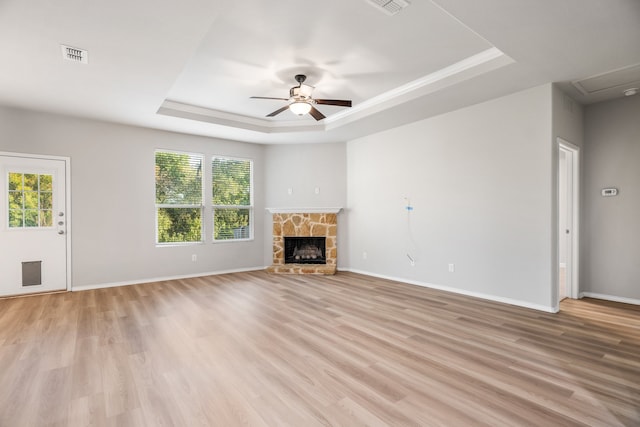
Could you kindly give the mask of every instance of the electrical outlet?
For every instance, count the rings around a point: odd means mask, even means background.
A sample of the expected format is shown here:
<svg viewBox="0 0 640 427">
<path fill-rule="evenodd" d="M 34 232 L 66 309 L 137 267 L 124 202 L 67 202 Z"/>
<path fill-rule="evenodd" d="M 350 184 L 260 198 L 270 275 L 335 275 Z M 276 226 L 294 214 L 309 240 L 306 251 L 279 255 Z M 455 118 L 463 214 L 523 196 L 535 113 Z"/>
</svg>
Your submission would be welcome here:
<svg viewBox="0 0 640 427">
<path fill-rule="evenodd" d="M 290 195 L 294 194 L 293 193 L 293 188 L 288 188 L 287 190 L 287 194 Z"/>
<path fill-rule="evenodd" d="M 366 251 L 365 250 L 362 254 L 362 259 L 365 260 L 366 260 L 368 255 Z"/>
<path fill-rule="evenodd" d="M 315 187 L 314 192 L 317 195 L 321 194 L 320 193 L 320 189 L 319 187 Z"/>
<path fill-rule="evenodd" d="M 452 273 L 455 272 L 455 264 L 451 263 L 449 263 L 448 266 L 448 271 Z"/>
<path fill-rule="evenodd" d="M 197 262 L 197 256 L 196 254 L 192 254 L 191 260 L 193 261 L 191 262 Z"/>
</svg>

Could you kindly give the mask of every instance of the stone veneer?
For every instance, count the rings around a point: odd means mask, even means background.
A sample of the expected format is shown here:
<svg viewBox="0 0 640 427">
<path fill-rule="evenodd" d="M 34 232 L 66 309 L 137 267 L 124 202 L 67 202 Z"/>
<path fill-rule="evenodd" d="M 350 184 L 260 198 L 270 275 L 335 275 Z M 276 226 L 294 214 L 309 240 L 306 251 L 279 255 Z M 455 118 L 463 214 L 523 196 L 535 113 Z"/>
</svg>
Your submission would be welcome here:
<svg viewBox="0 0 640 427">
<path fill-rule="evenodd" d="M 336 244 L 337 228 L 337 214 L 333 213 L 273 213 L 273 265 L 267 268 L 269 273 L 302 274 L 321 274 L 330 275 L 336 273 L 337 265 L 337 248 Z M 284 255 L 284 236 L 289 237 L 326 237 L 326 249 L 325 254 L 326 264 L 285 264 Z"/>
</svg>

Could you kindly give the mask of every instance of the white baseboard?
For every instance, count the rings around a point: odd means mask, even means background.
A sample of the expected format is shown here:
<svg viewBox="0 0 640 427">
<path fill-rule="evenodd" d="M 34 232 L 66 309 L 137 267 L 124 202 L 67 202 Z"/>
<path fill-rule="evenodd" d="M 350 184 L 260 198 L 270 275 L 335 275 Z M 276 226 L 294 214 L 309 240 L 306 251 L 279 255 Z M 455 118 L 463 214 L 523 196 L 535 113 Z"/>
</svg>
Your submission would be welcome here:
<svg viewBox="0 0 640 427">
<path fill-rule="evenodd" d="M 352 269 L 344 269 L 341 271 L 349 271 L 355 273 L 399 282 L 419 286 L 445 291 L 468 296 L 475 297 L 487 300 L 536 310 L 551 313 L 556 313 L 560 310 L 556 307 L 534 304 L 524 301 L 501 297 L 493 295 L 470 291 L 462 289 L 429 283 L 382 275 L 360 270 Z"/>
<path fill-rule="evenodd" d="M 636 305 L 640 305 L 640 299 L 635 299 L 629 298 L 610 295 L 596 293 L 588 292 L 580 292 L 579 298 L 585 297 L 604 300 L 623 303 Z"/>
<path fill-rule="evenodd" d="M 345 271 L 399 282 L 424 287 L 435 289 L 478 298 L 541 311 L 553 313 L 558 312 L 558 307 L 554 307 L 535 304 L 524 301 L 507 298 L 440 285 L 379 274 L 361 270 L 345 268 L 341 268 L 337 271 Z M 243 272 L 265 270 L 266 266 L 254 267 L 207 272 L 185 275 L 169 276 L 143 279 L 132 281 L 115 282 L 73 286 L 71 290 L 74 292 L 95 289 L 134 285 L 138 284 L 191 278 Z M 635 299 L 597 293 L 587 292 L 581 292 L 578 298 L 591 298 L 636 305 L 640 305 L 640 299 Z"/>
<path fill-rule="evenodd" d="M 263 267 L 248 267 L 250 268 L 235 269 L 209 272 L 205 272 L 186 275 L 171 276 L 152 278 L 129 281 L 105 283 L 73 286 L 71 290 L 72 292 L 114 287 L 125 286 L 163 281 L 183 279 L 216 275 L 262 270 L 265 268 Z"/>
</svg>

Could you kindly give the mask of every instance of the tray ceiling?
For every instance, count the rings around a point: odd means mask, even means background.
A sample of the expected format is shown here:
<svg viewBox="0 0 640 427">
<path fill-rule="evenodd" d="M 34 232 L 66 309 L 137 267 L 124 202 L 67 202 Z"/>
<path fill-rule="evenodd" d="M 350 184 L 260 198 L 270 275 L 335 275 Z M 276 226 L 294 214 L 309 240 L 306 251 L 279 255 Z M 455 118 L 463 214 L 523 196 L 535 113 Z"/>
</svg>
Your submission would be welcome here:
<svg viewBox="0 0 640 427">
<path fill-rule="evenodd" d="M 393 16 L 372 7 L 369 0 L 280 0 L 276 2 L 197 0 L 167 2 L 114 0 L 107 3 L 35 0 L 5 0 L 0 7 L 0 44 L 5 58 L 0 76 L 0 104 L 229 139 L 260 143 L 325 142 L 347 140 L 541 84 L 555 82 L 580 102 L 589 103 L 622 95 L 614 81 L 612 93 L 589 89 L 595 84 L 611 85 L 608 73 L 626 74 L 640 63 L 640 2 L 633 0 L 563 0 L 551 3 L 505 0 L 414 0 Z M 318 123 L 308 116 L 298 117 L 287 111 L 271 119 L 264 115 L 284 105 L 279 101 L 250 99 L 250 96 L 287 97 L 289 88 L 295 85 L 294 74 L 307 74 L 307 83 L 315 87 L 314 98 L 353 99 L 353 108 L 317 106 L 328 118 Z M 61 45 L 86 50 L 88 64 L 61 59 Z"/>
</svg>

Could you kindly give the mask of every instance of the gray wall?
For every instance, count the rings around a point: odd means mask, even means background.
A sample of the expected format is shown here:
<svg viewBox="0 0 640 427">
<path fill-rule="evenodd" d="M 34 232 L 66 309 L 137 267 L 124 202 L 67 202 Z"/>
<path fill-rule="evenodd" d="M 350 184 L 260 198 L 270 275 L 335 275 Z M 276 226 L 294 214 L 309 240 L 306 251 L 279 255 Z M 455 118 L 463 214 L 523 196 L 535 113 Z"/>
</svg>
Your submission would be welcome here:
<svg viewBox="0 0 640 427">
<path fill-rule="evenodd" d="M 554 298 L 551 284 L 554 277 L 553 242 L 553 176 L 557 166 L 552 155 L 555 145 L 552 135 L 552 86 L 546 85 L 511 95 L 349 142 L 347 148 L 350 266 L 353 270 L 452 290 L 547 310 L 554 310 Z M 406 197 L 415 210 L 406 211 Z M 455 264 L 453 274 L 447 270 L 450 263 Z M 407 253 L 416 261 L 412 267 Z"/>
<path fill-rule="evenodd" d="M 553 104 L 553 114 L 552 123 L 554 139 L 559 137 L 572 144 L 578 147 L 582 147 L 584 139 L 584 108 L 565 94 L 555 85 L 553 85 L 553 96 L 552 100 Z"/>
<path fill-rule="evenodd" d="M 200 137 L 67 117 L 4 108 L 0 108 L 0 151 L 66 156 L 71 158 L 72 218 L 72 283 L 74 287 L 151 280 L 158 278 L 261 267 L 263 263 L 264 237 L 264 163 L 262 146 Z M 155 247 L 154 171 L 154 152 L 157 148 L 204 153 L 209 160 L 213 153 L 254 159 L 256 240 L 250 242 L 216 243 L 183 246 Z M 192 253 L 197 255 L 197 262 L 191 262 Z"/>
<path fill-rule="evenodd" d="M 265 206 L 269 208 L 297 208 L 346 207 L 346 143 L 336 143 L 334 144 L 321 144 L 271 145 L 265 147 Z M 338 268 L 345 268 L 348 264 L 348 256 L 345 218 L 348 213 L 344 210 L 338 214 Z M 264 265 L 272 265 L 272 218 L 270 213 L 264 212 L 265 224 L 264 237 L 265 243 Z M 291 194 L 287 193 L 289 189 L 293 190 Z M 314 192 L 319 188 L 319 193 Z"/>
<path fill-rule="evenodd" d="M 587 106 L 585 113 L 585 136 L 583 189 L 582 193 L 583 207 L 583 222 L 581 246 L 581 292 L 598 296 L 612 296 L 616 299 L 630 299 L 637 303 L 640 299 L 640 198 L 640 95 Z M 601 188 L 616 187 L 619 191 L 618 197 L 601 197 Z"/>
</svg>

